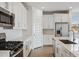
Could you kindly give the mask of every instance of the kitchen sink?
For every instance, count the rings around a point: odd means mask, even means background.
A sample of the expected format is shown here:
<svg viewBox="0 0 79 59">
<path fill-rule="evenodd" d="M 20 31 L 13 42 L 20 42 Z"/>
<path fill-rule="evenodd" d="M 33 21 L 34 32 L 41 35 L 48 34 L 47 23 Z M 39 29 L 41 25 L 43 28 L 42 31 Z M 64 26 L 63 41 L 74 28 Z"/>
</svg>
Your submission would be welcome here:
<svg viewBox="0 0 79 59">
<path fill-rule="evenodd" d="M 65 44 L 78 44 L 69 40 L 59 40 Z"/>
</svg>

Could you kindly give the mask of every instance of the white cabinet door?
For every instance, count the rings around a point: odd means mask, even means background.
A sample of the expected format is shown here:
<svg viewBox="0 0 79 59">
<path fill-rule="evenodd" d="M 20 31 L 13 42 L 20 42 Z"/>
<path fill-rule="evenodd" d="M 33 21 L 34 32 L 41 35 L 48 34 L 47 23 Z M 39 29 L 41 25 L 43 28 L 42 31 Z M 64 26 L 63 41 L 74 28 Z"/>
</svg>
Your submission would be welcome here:
<svg viewBox="0 0 79 59">
<path fill-rule="evenodd" d="M 76 57 L 76 56 L 71 53 L 71 57 Z"/>
<path fill-rule="evenodd" d="M 55 56 L 57 57 L 61 57 L 62 48 L 61 45 L 56 42 L 55 45 Z"/>
<path fill-rule="evenodd" d="M 54 18 L 55 22 L 61 22 L 62 20 L 61 14 L 54 14 Z"/>
<path fill-rule="evenodd" d="M 69 15 L 67 14 L 62 14 L 62 22 L 69 22 Z"/>
<path fill-rule="evenodd" d="M 71 57 L 71 53 L 65 48 L 63 46 L 62 50 L 63 48 L 62 53 L 62 57 Z"/>
<path fill-rule="evenodd" d="M 15 12 L 13 11 L 14 9 L 14 3 L 12 2 L 8 2 L 8 10 L 13 13 Z"/>
<path fill-rule="evenodd" d="M 21 14 L 20 9 L 20 7 L 18 3 L 17 2 L 13 3 L 12 7 L 13 5 L 13 11 L 15 15 L 15 19 L 14 22 L 15 20 L 15 25 L 14 29 L 19 29 L 20 25 L 20 24 L 19 20 L 21 19 L 21 15 L 19 14 Z"/>
<path fill-rule="evenodd" d="M 49 27 L 48 25 L 49 29 L 54 29 L 54 25 L 55 27 L 54 22 L 53 15 L 49 15 L 49 20 L 48 18 Z"/>
<path fill-rule="evenodd" d="M 6 6 L 5 2 L 0 2 L 0 7 L 5 8 L 6 8 Z"/>
<path fill-rule="evenodd" d="M 9 10 L 15 14 L 15 18 L 14 22 L 15 20 L 15 25 L 14 29 L 27 29 L 27 12 L 26 8 L 21 4 L 23 3 L 17 2 L 10 2 L 8 3 L 9 5 Z"/>
<path fill-rule="evenodd" d="M 55 52 L 56 56 L 55 54 L 56 57 L 61 57 L 61 50 L 59 46 L 56 46 Z"/>
<path fill-rule="evenodd" d="M 67 14 L 63 14 L 59 13 L 61 14 L 54 14 L 55 23 L 56 22 L 69 22 L 69 15 Z"/>
<path fill-rule="evenodd" d="M 19 29 L 27 29 L 27 24 L 26 26 L 27 20 L 26 22 L 27 18 L 27 12 L 24 6 L 20 3 L 18 3 L 19 10 L 18 8 L 19 11 L 17 12 L 20 13 L 16 16 L 19 18 L 19 23 L 18 26 L 19 24 Z M 19 15 L 19 16 L 18 17 L 18 15 Z"/>
<path fill-rule="evenodd" d="M 23 29 L 27 29 L 27 11 L 25 7 L 23 5 L 23 24 L 22 22 L 23 26 Z"/>
<path fill-rule="evenodd" d="M 53 29 L 54 27 L 54 22 L 53 15 L 43 15 L 43 28 L 46 29 Z"/>
<path fill-rule="evenodd" d="M 25 39 L 28 40 L 24 42 L 23 49 L 23 56 L 26 57 L 28 56 L 31 51 L 31 47 L 30 47 L 32 43 L 31 40 L 27 39 L 29 40 Z"/>
<path fill-rule="evenodd" d="M 55 42 L 55 45 L 53 44 L 55 47 L 55 57 L 75 57 L 75 55 L 74 55 L 68 50 L 58 42 L 57 41 L 53 41 Z"/>
<path fill-rule="evenodd" d="M 48 29 L 48 25 L 49 27 L 48 22 L 48 16 L 47 15 L 43 15 L 43 27 L 44 29 Z"/>
</svg>

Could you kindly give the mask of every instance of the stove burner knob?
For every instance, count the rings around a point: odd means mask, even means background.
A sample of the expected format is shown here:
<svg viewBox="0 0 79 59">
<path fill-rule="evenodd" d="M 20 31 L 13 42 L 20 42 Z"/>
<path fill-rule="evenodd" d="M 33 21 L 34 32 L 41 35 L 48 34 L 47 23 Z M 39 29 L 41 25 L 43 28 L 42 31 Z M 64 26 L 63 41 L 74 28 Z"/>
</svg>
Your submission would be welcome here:
<svg viewBox="0 0 79 59">
<path fill-rule="evenodd" d="M 11 51 L 10 54 L 13 55 L 14 53 L 14 51 Z"/>
</svg>

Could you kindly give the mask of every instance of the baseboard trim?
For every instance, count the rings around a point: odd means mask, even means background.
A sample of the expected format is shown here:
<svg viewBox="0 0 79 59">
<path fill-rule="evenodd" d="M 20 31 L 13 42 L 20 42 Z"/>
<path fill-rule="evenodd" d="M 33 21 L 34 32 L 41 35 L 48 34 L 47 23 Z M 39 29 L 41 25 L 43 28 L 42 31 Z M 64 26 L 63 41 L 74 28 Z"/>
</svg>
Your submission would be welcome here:
<svg viewBox="0 0 79 59">
<path fill-rule="evenodd" d="M 34 48 L 34 49 L 37 49 L 43 47 L 43 46 L 39 46 L 39 47 Z M 33 50 L 33 49 L 32 50 Z"/>
<path fill-rule="evenodd" d="M 53 45 L 43 45 L 43 47 L 53 47 Z"/>
<path fill-rule="evenodd" d="M 53 47 L 53 45 L 44 45 L 39 47 L 33 48 L 36 49 L 43 47 Z M 32 48 L 32 50 L 33 50 L 33 49 Z"/>
</svg>

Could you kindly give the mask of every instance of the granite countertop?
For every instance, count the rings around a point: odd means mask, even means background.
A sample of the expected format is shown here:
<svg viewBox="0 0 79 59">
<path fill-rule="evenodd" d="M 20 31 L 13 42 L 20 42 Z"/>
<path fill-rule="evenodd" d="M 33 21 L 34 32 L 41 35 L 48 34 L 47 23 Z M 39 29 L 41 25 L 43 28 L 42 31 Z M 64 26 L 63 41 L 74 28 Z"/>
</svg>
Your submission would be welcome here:
<svg viewBox="0 0 79 59">
<path fill-rule="evenodd" d="M 77 57 L 79 57 L 79 43 L 75 44 L 65 44 L 62 42 L 58 40 L 63 39 L 71 39 L 66 37 L 65 38 L 63 37 L 54 37 L 55 41 L 57 41 L 57 43 L 58 43 L 62 46 L 64 47 L 70 52 Z"/>
</svg>

